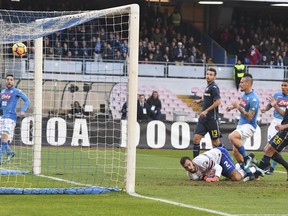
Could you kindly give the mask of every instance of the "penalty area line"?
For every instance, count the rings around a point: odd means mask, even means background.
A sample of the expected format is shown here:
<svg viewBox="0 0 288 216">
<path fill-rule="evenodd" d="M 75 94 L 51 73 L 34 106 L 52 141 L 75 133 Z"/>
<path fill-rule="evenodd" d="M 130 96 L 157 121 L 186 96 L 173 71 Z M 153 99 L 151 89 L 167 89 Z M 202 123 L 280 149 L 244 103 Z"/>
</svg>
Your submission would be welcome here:
<svg viewBox="0 0 288 216">
<path fill-rule="evenodd" d="M 187 208 L 195 209 L 197 210 L 211 213 L 224 216 L 230 216 L 233 214 L 230 214 L 214 210 L 200 207 L 195 206 L 181 203 L 176 202 L 163 199 L 150 197 L 145 196 L 137 194 L 138 193 L 127 193 L 130 195 L 136 197 L 152 200 L 157 201 L 163 202 L 165 203 L 174 205 Z"/>
</svg>

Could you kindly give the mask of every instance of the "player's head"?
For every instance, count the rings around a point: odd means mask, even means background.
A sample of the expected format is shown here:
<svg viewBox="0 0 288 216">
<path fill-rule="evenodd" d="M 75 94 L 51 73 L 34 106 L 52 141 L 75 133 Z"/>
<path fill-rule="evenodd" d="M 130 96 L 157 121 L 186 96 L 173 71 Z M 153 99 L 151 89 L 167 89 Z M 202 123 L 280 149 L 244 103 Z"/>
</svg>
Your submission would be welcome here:
<svg viewBox="0 0 288 216">
<path fill-rule="evenodd" d="M 253 78 L 251 74 L 246 73 L 241 79 L 239 86 L 241 90 L 242 91 L 247 92 L 251 91 L 253 83 Z"/>
<path fill-rule="evenodd" d="M 190 158 L 186 156 L 185 156 L 180 159 L 180 163 L 185 170 L 191 173 L 195 173 L 197 171 L 196 167 Z"/>
<path fill-rule="evenodd" d="M 14 85 L 14 76 L 12 74 L 8 74 L 6 77 L 6 79 L 5 84 L 6 82 L 6 87 L 9 89 L 13 87 Z"/>
<path fill-rule="evenodd" d="M 217 69 L 212 68 L 208 68 L 207 72 L 206 73 L 206 81 L 209 83 L 213 82 L 216 78 L 217 73 L 216 70 Z"/>
<path fill-rule="evenodd" d="M 281 85 L 281 89 L 283 94 L 288 95 L 288 80 L 283 80 Z"/>
</svg>

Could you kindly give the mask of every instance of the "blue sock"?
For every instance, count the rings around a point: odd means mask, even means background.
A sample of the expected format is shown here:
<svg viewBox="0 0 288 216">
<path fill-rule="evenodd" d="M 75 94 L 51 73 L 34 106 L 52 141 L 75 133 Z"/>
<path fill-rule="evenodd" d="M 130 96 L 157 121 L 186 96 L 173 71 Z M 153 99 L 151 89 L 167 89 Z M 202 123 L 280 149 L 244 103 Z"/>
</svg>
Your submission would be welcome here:
<svg viewBox="0 0 288 216">
<path fill-rule="evenodd" d="M 11 154 L 13 152 L 8 143 L 7 144 L 6 150 L 7 154 Z"/>
<path fill-rule="evenodd" d="M 239 152 L 244 158 L 248 156 L 248 155 L 244 147 L 245 146 L 242 146 L 237 148 Z"/>
<path fill-rule="evenodd" d="M 1 142 L 2 144 L 2 154 L 4 155 L 6 153 L 8 144 L 7 142 Z"/>
<path fill-rule="evenodd" d="M 271 168 L 275 169 L 275 168 L 277 164 L 277 162 L 276 162 L 273 160 L 272 159 Z"/>
<path fill-rule="evenodd" d="M 1 142 L 0 157 L 0 161 L 1 163 L 2 159 L 6 152 L 7 146 L 7 142 Z"/>
</svg>

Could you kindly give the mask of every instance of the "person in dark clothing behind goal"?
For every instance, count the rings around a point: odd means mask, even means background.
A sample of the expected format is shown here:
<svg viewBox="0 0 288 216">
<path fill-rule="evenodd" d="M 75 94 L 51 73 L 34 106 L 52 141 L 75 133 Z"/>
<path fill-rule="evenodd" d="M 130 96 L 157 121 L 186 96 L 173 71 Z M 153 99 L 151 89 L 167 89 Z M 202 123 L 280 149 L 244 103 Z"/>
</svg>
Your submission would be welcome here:
<svg viewBox="0 0 288 216">
<path fill-rule="evenodd" d="M 215 82 L 216 77 L 217 73 L 214 68 L 209 68 L 206 73 L 207 86 L 204 93 L 202 98 L 192 101 L 192 107 L 202 102 L 202 110 L 199 115 L 198 122 L 195 128 L 193 139 L 193 156 L 194 158 L 198 156 L 200 152 L 200 142 L 202 138 L 208 132 L 212 140 L 212 145 L 215 147 L 221 147 L 222 145 L 220 142 L 221 133 L 220 132 L 219 125 L 218 108 L 221 103 L 220 91 L 219 88 Z"/>
<path fill-rule="evenodd" d="M 237 91 L 239 90 L 239 85 L 241 80 L 244 75 L 246 70 L 246 66 L 243 64 L 242 64 L 241 60 L 238 60 L 236 65 L 234 65 L 234 75 L 235 83 Z"/>
<path fill-rule="evenodd" d="M 161 116 L 161 112 L 162 104 L 159 98 L 158 92 L 157 91 L 153 91 L 151 95 L 147 100 L 148 105 L 149 103 L 150 109 L 150 116 L 152 120 L 160 120 Z"/>
<path fill-rule="evenodd" d="M 139 121 L 146 120 L 150 120 L 150 107 L 148 103 L 146 101 L 145 96 L 144 94 L 140 94 L 138 98 L 137 113 L 137 120 Z"/>
</svg>

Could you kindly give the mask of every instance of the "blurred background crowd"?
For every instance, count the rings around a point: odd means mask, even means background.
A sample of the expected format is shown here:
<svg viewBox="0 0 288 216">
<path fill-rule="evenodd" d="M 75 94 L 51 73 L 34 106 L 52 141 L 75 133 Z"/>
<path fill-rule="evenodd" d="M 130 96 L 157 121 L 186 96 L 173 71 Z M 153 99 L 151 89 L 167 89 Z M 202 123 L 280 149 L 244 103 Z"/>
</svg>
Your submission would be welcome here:
<svg viewBox="0 0 288 216">
<path fill-rule="evenodd" d="M 198 30 L 205 33 L 216 43 L 226 50 L 228 54 L 234 56 L 245 64 L 252 65 L 262 65 L 272 67 L 283 67 L 288 65 L 288 59 L 287 55 L 288 45 L 288 28 L 285 15 L 281 9 L 278 13 L 271 13 L 267 10 L 263 10 L 251 9 L 236 7 L 233 10 L 230 21 L 225 24 L 220 23 L 212 28 Z M 160 4 L 150 4 L 144 1 L 124 1 L 120 4 L 132 3 L 135 2 L 140 4 L 141 12 L 139 46 L 139 59 L 142 63 L 157 62 L 174 62 L 179 65 L 186 63 L 213 63 L 213 56 L 206 54 L 203 48 L 203 41 L 189 29 L 194 24 L 186 22 L 183 18 L 182 9 L 180 4 L 168 7 Z M 60 58 L 69 60 L 76 59 L 88 59 L 98 61 L 121 60 L 126 60 L 128 50 L 127 37 L 120 33 L 116 33 L 111 31 L 96 20 L 91 23 L 68 29 L 62 32 L 57 32 L 44 38 L 44 53 L 47 58 Z M 56 10 L 60 11 L 75 10 L 86 10 L 99 9 L 117 5 L 111 1 L 106 1 L 106 6 L 102 1 L 92 2 L 83 0 L 81 5 L 78 0 L 68 1 L 47 2 L 44 4 L 32 0 L 15 2 L 11 1 L 2 1 L 2 8 L 20 10 L 40 10 L 51 11 Z M 33 58 L 33 47 L 30 54 Z"/>
</svg>

